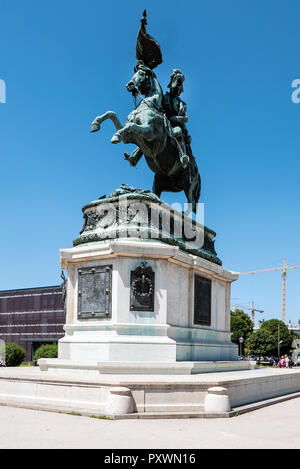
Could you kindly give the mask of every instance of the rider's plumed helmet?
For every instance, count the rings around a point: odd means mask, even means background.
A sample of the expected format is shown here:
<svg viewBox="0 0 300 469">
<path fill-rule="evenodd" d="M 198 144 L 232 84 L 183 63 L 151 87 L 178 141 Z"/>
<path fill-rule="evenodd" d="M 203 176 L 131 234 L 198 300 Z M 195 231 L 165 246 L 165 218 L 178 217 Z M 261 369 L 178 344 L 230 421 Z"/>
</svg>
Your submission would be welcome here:
<svg viewBox="0 0 300 469">
<path fill-rule="evenodd" d="M 175 88 L 179 87 L 181 88 L 181 92 L 183 92 L 183 83 L 185 79 L 185 78 L 181 70 L 177 69 L 173 69 L 171 75 L 170 79 L 170 83 L 168 85 L 169 88 Z"/>
</svg>

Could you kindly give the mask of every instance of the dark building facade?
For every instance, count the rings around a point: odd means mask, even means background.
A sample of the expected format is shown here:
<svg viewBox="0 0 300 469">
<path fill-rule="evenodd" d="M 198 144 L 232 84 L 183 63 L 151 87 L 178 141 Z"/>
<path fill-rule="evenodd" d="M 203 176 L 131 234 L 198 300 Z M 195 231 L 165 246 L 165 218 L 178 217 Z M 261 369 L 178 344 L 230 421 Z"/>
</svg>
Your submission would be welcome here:
<svg viewBox="0 0 300 469">
<path fill-rule="evenodd" d="M 61 286 L 50 286 L 48 287 L 43 287 L 13 290 L 0 291 L 0 339 L 6 342 L 12 342 L 21 345 L 26 351 L 26 361 L 32 361 L 35 350 L 42 344 L 56 342 L 64 336 L 63 326 L 65 323 L 65 314 L 62 296 L 62 290 Z"/>
</svg>

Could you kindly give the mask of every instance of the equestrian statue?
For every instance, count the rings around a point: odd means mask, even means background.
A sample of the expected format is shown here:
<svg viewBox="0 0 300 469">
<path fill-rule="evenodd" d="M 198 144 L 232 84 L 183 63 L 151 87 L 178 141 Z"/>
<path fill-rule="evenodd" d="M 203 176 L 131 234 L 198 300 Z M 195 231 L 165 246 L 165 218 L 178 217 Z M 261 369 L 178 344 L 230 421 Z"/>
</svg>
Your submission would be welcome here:
<svg viewBox="0 0 300 469">
<path fill-rule="evenodd" d="M 108 119 L 112 120 L 116 130 L 111 140 L 114 144 L 122 142 L 126 144 L 135 144 L 136 148 L 131 154 L 125 153 L 125 159 L 134 167 L 144 154 L 148 167 L 155 173 L 152 191 L 158 196 L 163 192 L 177 192 L 184 191 L 191 208 L 196 214 L 201 187 L 201 181 L 196 162 L 191 149 L 191 139 L 186 128 L 188 117 L 185 103 L 181 100 L 180 96 L 183 91 L 184 74 L 178 69 L 174 69 L 171 74 L 168 93 L 164 94 L 153 69 L 163 62 L 160 44 L 146 32 L 147 16 L 145 9 L 142 17 L 136 45 L 136 57 L 137 61 L 133 76 L 126 86 L 127 90 L 133 95 L 136 104 L 139 94 L 142 98 L 140 102 L 128 116 L 125 125 L 121 123 L 115 112 L 109 111 L 95 118 L 91 126 L 91 132 L 99 131 L 102 122 Z"/>
</svg>

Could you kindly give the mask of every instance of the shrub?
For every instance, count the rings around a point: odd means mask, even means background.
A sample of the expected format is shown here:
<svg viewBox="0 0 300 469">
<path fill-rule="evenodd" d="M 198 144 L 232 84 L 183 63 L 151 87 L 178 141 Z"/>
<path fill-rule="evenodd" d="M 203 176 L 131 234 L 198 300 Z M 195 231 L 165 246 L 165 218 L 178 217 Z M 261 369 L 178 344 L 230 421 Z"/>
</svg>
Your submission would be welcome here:
<svg viewBox="0 0 300 469">
<path fill-rule="evenodd" d="M 20 346 L 14 343 L 6 343 L 5 347 L 6 349 L 6 366 L 13 367 L 19 366 L 24 360 L 26 354 L 24 349 Z"/>
<path fill-rule="evenodd" d="M 58 345 L 55 343 L 51 344 L 46 344 L 41 346 L 35 351 L 34 358 L 35 360 L 39 360 L 41 358 L 57 358 L 58 354 Z"/>
</svg>

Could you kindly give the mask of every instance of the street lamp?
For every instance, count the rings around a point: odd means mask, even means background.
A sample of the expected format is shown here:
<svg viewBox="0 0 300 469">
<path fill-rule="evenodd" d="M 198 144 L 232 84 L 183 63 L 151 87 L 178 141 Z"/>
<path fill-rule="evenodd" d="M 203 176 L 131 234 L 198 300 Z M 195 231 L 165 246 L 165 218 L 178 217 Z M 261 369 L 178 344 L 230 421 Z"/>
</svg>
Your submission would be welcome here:
<svg viewBox="0 0 300 469">
<path fill-rule="evenodd" d="M 241 358 L 242 355 L 242 344 L 244 343 L 244 339 L 245 338 L 241 337 L 239 339 L 239 354 Z"/>
<path fill-rule="evenodd" d="M 284 340 L 280 340 L 280 324 L 278 324 L 278 359 L 280 362 L 280 345 L 283 341 Z"/>
</svg>

